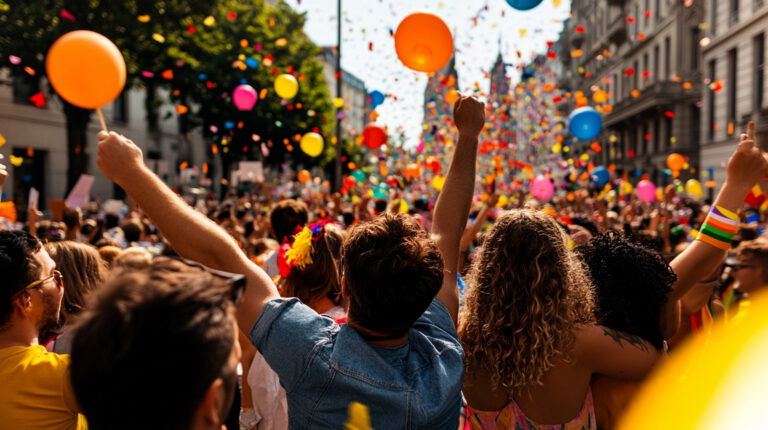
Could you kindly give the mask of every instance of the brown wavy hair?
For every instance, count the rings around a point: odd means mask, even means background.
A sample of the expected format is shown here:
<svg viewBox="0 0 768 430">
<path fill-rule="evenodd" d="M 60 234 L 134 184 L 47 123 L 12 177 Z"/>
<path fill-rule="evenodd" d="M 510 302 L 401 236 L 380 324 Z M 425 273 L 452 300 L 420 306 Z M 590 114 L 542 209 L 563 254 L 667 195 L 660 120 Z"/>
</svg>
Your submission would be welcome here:
<svg viewBox="0 0 768 430">
<path fill-rule="evenodd" d="M 464 347 L 466 369 L 482 369 L 490 374 L 493 388 L 505 387 L 513 398 L 532 385 L 542 385 L 547 372 L 556 364 L 569 360 L 575 337 L 574 329 L 576 324 L 593 322 L 593 292 L 583 267 L 575 255 L 569 251 L 566 233 L 549 214 L 527 210 L 513 210 L 500 217 L 485 237 L 471 270 L 465 304 L 461 312 L 458 332 Z"/>
<path fill-rule="evenodd" d="M 299 298 L 303 303 L 310 305 L 314 301 L 325 296 L 338 306 L 341 302 L 341 285 L 338 267 L 343 239 L 343 231 L 332 224 L 325 224 L 317 240 L 312 241 L 312 256 L 313 262 L 302 269 L 296 267 L 292 268 L 290 273 L 284 280 L 280 287 L 283 296 Z"/>
</svg>

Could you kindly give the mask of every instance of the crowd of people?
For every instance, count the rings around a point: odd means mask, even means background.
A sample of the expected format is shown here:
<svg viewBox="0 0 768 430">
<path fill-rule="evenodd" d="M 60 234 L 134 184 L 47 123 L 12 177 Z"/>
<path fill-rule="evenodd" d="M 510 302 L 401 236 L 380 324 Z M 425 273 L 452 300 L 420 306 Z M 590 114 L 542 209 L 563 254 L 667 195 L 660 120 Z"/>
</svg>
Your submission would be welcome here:
<svg viewBox="0 0 768 430">
<path fill-rule="evenodd" d="M 705 335 L 715 320 L 737 321 L 749 308 L 750 297 L 768 285 L 768 239 L 762 237 L 761 221 L 748 223 L 744 197 L 768 172 L 768 159 L 756 146 L 752 123 L 734 146 L 726 180 L 714 201 L 692 200 L 670 186 L 659 201 L 646 204 L 633 195 L 607 200 L 582 188 L 570 199 L 558 198 L 542 203 L 521 193 L 501 206 L 493 192 L 483 201 L 474 200 L 478 137 L 485 123 L 485 106 L 475 98 L 460 96 L 453 109 L 459 136 L 440 195 L 412 200 L 404 212 L 400 201 L 319 192 L 277 195 L 231 191 L 222 202 L 209 198 L 193 206 L 184 201 L 146 167 L 141 150 L 127 138 L 113 132 L 99 132 L 98 165 L 102 173 L 129 193 L 132 205 L 125 214 L 101 213 L 98 207 L 66 209 L 61 221 L 45 220 L 33 209 L 24 228 L 0 230 L 0 427 L 10 429 L 234 429 L 606 429 L 615 428 L 647 375 L 686 338 Z"/>
</svg>

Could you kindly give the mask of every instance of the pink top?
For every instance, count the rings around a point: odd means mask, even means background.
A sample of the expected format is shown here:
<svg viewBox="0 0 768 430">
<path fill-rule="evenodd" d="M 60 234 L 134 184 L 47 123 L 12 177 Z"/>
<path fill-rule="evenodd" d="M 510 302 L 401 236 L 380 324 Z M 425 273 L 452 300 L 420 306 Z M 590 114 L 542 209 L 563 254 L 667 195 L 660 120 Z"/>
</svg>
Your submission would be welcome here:
<svg viewBox="0 0 768 430">
<path fill-rule="evenodd" d="M 591 387 L 589 387 L 583 406 L 575 418 L 564 424 L 548 424 L 544 425 L 535 423 L 527 417 L 514 400 L 510 398 L 509 402 L 501 411 L 482 411 L 476 410 L 467 405 L 465 430 L 504 430 L 508 429 L 519 430 L 597 430 Z"/>
</svg>

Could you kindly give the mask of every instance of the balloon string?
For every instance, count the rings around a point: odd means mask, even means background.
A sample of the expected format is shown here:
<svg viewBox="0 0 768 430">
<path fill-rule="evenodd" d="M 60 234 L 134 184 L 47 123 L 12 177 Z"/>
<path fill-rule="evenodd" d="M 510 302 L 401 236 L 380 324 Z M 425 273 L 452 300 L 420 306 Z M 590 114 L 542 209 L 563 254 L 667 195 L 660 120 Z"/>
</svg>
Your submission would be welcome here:
<svg viewBox="0 0 768 430">
<path fill-rule="evenodd" d="M 96 111 L 103 131 L 108 131 L 104 118 L 100 109 L 101 108 L 96 108 Z"/>
</svg>

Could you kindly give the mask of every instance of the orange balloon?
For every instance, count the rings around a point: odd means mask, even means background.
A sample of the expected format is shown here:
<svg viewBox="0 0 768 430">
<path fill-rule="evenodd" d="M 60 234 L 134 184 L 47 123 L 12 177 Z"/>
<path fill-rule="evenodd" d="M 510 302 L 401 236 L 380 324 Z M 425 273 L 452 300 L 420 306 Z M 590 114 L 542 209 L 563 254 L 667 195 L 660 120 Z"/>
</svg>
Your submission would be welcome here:
<svg viewBox="0 0 768 430">
<path fill-rule="evenodd" d="M 76 30 L 61 36 L 49 49 L 46 59 L 46 68 L 49 81 L 58 94 L 71 104 L 88 109 L 94 109 L 111 103 L 122 92 L 126 79 L 126 66 L 122 55 L 117 47 L 103 35 L 88 30 Z"/>
<path fill-rule="evenodd" d="M 306 170 L 303 170 L 299 171 L 297 176 L 299 181 L 302 183 L 304 183 L 308 182 L 311 178 L 310 172 Z"/>
<path fill-rule="evenodd" d="M 405 66 L 416 71 L 425 72 L 436 72 L 448 63 L 454 52 L 453 41 L 451 31 L 442 19 L 433 14 L 425 12 L 417 12 L 409 15 L 401 21 L 395 33 L 395 47 L 398 57 Z"/>
<path fill-rule="evenodd" d="M 684 168 L 686 162 L 685 158 L 681 155 L 676 153 L 671 153 L 668 157 L 666 161 L 667 167 L 673 171 L 679 171 Z"/>
</svg>

